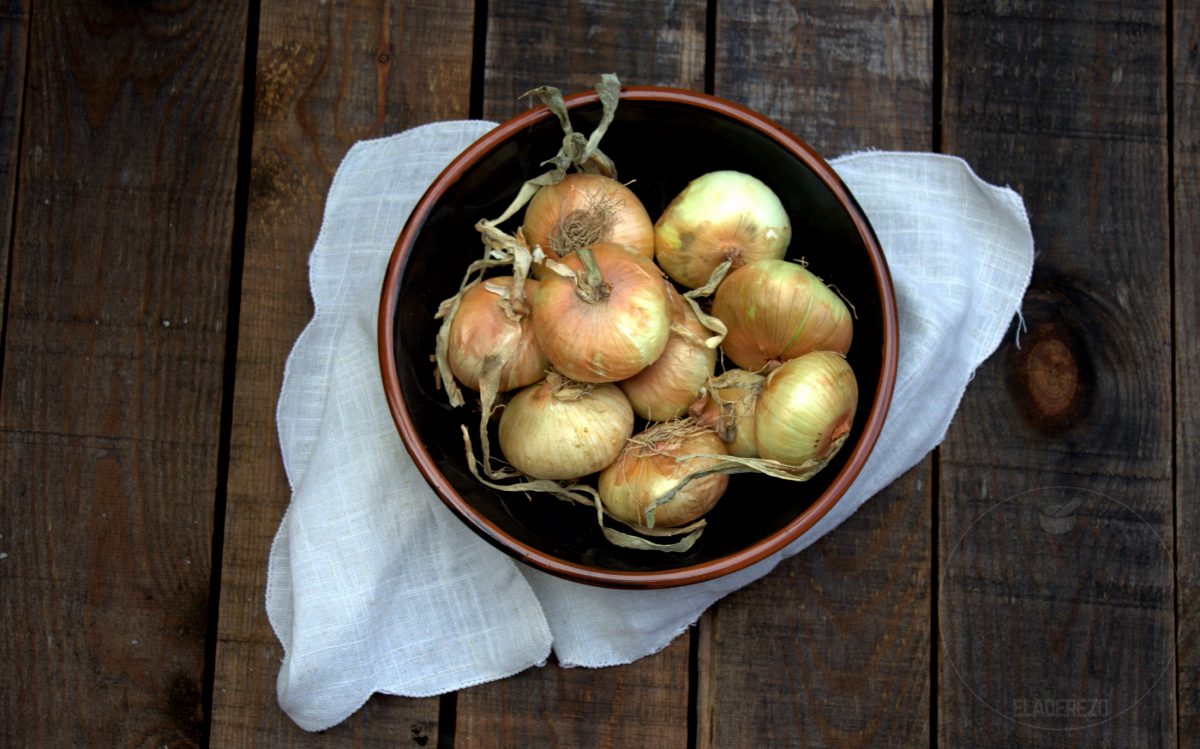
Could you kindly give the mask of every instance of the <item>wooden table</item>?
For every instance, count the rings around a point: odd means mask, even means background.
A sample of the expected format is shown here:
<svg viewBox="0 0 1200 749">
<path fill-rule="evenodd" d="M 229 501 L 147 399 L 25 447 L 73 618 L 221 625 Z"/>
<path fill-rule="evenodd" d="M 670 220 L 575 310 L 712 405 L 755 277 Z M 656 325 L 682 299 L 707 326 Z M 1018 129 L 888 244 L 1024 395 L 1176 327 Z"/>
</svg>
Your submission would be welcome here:
<svg viewBox="0 0 1200 749">
<path fill-rule="evenodd" d="M 388 2 L 381 0 L 120 3 L 5 0 L 0 18 L 0 226 L 3 230 L 0 397 L 0 735 L 5 746 L 723 746 L 1188 747 L 1200 745 L 1200 476 L 1194 458 L 1200 449 L 1200 295 L 1200 4 L 1193 0 L 818 2 L 677 1 L 659 8 L 620 2 Z M 517 95 L 541 82 L 579 91 L 610 70 L 628 82 L 705 90 L 767 113 L 829 155 L 870 147 L 961 154 L 987 181 L 1014 186 L 1026 199 L 1039 252 L 1018 348 L 1015 328 L 973 380 L 942 446 L 816 546 L 716 606 L 663 652 L 628 666 L 592 671 L 549 666 L 437 699 L 374 698 L 346 722 L 320 735 L 302 733 L 278 708 L 273 687 L 282 652 L 263 611 L 267 548 L 290 498 L 273 428 L 285 355 L 312 313 L 305 269 L 334 169 L 353 142 L 452 117 L 502 119 L 527 106 Z"/>
</svg>

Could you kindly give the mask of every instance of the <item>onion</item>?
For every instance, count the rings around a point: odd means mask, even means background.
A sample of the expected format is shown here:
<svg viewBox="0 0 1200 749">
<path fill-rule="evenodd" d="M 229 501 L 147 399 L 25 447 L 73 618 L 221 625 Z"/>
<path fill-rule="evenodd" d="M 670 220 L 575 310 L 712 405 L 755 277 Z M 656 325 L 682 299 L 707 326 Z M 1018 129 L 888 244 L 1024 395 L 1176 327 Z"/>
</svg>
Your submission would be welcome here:
<svg viewBox="0 0 1200 749">
<path fill-rule="evenodd" d="M 718 352 L 704 343 L 712 332 L 702 324 L 694 311 L 673 288 L 669 292 L 672 313 L 671 334 L 663 352 L 656 361 L 629 379 L 621 381 L 618 385 L 629 399 L 636 415 L 650 421 L 664 421 L 682 416 L 701 394 L 715 367 Z"/>
<path fill-rule="evenodd" d="M 553 273 L 542 280 L 531 299 L 533 327 L 538 341 L 554 368 L 570 379 L 586 382 L 614 382 L 632 377 L 662 355 L 670 334 L 669 284 L 651 260 L 613 244 L 598 244 L 567 256 L 559 266 L 573 273 L 573 278 Z"/>
<path fill-rule="evenodd" d="M 843 356 L 835 352 L 816 351 L 788 361 L 768 375 L 754 409 L 755 443 L 760 457 L 796 466 L 812 461 L 824 463 L 833 457 L 845 441 L 851 429 L 858 401 L 858 389 L 855 375 Z"/>
<path fill-rule="evenodd" d="M 520 390 L 505 407 L 500 419 L 498 436 L 500 449 L 507 461 L 521 473 L 533 478 L 557 480 L 576 479 L 601 470 L 616 459 L 633 429 L 633 413 L 627 399 L 614 384 L 585 384 L 568 380 L 552 372 L 544 381 Z"/>
<path fill-rule="evenodd" d="M 717 171 L 705 174 L 693 180 L 668 206 L 655 225 L 655 259 L 672 279 L 690 288 L 702 286 L 721 262 L 731 260 L 734 268 L 757 260 L 783 258 L 792 234 L 789 217 L 777 195 L 762 181 L 750 175 L 734 171 Z"/>
<path fill-rule="evenodd" d="M 705 399 L 693 405 L 693 413 L 696 419 L 714 430 L 726 445 L 729 455 L 751 458 L 758 455 L 755 443 L 754 415 L 755 405 L 766 378 L 762 375 L 740 369 L 730 369 L 710 382 Z"/>
<path fill-rule="evenodd" d="M 703 475 L 677 487 L 690 477 L 713 467 L 725 453 L 724 445 L 714 432 L 689 419 L 655 425 L 632 438 L 615 461 L 600 473 L 598 488 L 605 510 L 625 523 L 650 527 L 675 527 L 691 522 L 710 510 L 724 493 L 728 485 L 728 475 L 721 473 Z M 680 461 L 679 456 L 701 455 Z"/>
<path fill-rule="evenodd" d="M 722 281 L 713 299 L 712 313 L 727 325 L 728 331 L 722 345 L 725 354 L 741 368 L 755 372 L 814 350 L 829 350 L 844 354 L 850 349 L 853 325 L 850 313 L 842 299 L 816 276 L 799 264 L 783 260 L 764 260 L 746 265 L 733 271 Z"/>
<path fill-rule="evenodd" d="M 611 177 L 589 173 L 570 173 L 559 183 L 541 187 L 530 201 L 525 211 L 522 229 L 525 239 L 531 247 L 538 244 L 550 258 L 559 259 L 580 249 L 600 242 L 624 244 L 648 258 L 653 258 L 655 241 L 653 223 L 643 204 L 629 188 Z M 545 270 L 535 265 L 534 272 L 539 279 L 545 276 Z"/>
<path fill-rule="evenodd" d="M 499 356 L 505 359 L 500 370 L 498 391 L 502 392 L 532 384 L 542 379 L 549 364 L 537 343 L 529 317 L 506 311 L 504 303 L 509 297 L 513 280 L 512 276 L 503 276 L 476 283 L 463 293 L 449 330 L 448 362 L 455 378 L 472 390 L 480 391 L 480 381 L 487 358 Z M 537 281 L 527 280 L 524 285 L 525 294 L 520 303 L 537 287 Z"/>
</svg>

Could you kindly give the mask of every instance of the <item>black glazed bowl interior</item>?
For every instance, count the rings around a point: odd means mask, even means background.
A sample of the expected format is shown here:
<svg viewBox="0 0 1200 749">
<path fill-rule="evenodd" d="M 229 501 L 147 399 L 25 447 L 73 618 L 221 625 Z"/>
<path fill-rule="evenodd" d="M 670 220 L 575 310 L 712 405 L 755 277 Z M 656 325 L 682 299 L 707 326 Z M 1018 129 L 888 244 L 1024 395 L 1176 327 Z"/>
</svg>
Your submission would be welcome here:
<svg viewBox="0 0 1200 749">
<path fill-rule="evenodd" d="M 750 474 L 733 475 L 727 493 L 710 513 L 703 537 L 686 553 L 650 552 L 613 547 L 600 533 L 593 510 L 547 496 L 491 490 L 474 479 L 468 471 L 460 425 L 476 430 L 478 413 L 469 406 L 453 410 L 436 386 L 430 357 L 439 323 L 433 317 L 440 302 L 456 292 L 467 264 L 481 256 L 482 246 L 474 226 L 479 219 L 499 217 L 525 180 L 546 170 L 539 164 L 558 152 L 563 134 L 557 119 L 544 107 L 534 108 L 497 127 L 466 150 L 438 177 L 415 208 L 393 251 L 383 288 L 379 324 L 381 370 L 389 405 L 407 450 L 437 494 L 471 528 L 514 557 L 547 572 L 581 582 L 612 587 L 649 588 L 688 584 L 729 574 L 784 548 L 833 507 L 861 470 L 879 435 L 894 386 L 898 338 L 894 295 L 886 264 L 869 223 L 831 168 L 803 142 L 773 122 L 739 105 L 693 92 L 659 88 L 625 88 L 613 122 L 600 147 L 617 165 L 619 179 L 630 184 L 654 219 L 689 180 L 711 170 L 734 169 L 760 177 L 780 196 L 794 225 L 789 257 L 806 259 L 809 268 L 845 295 L 856 311 L 854 339 L 848 358 L 859 381 L 860 401 L 851 435 L 836 458 L 812 480 L 802 484 Z M 601 114 L 597 96 L 589 92 L 566 98 L 575 129 L 590 134 Z M 519 215 L 505 227 L 514 231 Z"/>
</svg>

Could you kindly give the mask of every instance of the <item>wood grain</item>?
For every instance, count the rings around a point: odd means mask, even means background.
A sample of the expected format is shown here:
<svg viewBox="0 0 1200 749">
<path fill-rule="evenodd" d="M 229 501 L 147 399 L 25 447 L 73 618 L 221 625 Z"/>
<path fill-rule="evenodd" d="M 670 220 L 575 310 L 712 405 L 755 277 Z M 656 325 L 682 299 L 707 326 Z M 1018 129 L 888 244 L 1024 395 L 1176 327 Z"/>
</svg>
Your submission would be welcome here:
<svg viewBox="0 0 1200 749">
<path fill-rule="evenodd" d="M 226 3 L 176 3 L 170 7 L 44 2 L 31 12 L 24 106 L 0 418 L 2 576 L 0 584 L 0 664 L 9 686 L 0 698 L 0 743 L 27 746 L 200 744 L 203 728 L 202 689 L 224 350 L 240 86 L 246 27 L 243 11 Z"/>
<path fill-rule="evenodd" d="M 644 745 L 649 741 L 662 749 L 688 747 L 687 729 L 689 637 L 677 639 L 661 652 L 628 665 L 602 669 L 562 668 L 552 659 L 546 667 L 529 670 L 504 681 L 460 691 L 457 702 L 455 748 L 541 746 L 565 749 L 614 749 Z"/>
<path fill-rule="evenodd" d="M 701 623 L 698 746 L 924 746 L 929 739 L 930 578 L 932 460 L 927 458 L 817 544 L 789 560 L 757 584 L 720 602 Z M 866 148 L 926 150 L 932 139 L 932 4 L 909 4 L 882 14 L 874 4 L 798 3 L 768 6 L 741 2 L 718 3 L 715 94 L 750 105 L 785 125 L 828 155 Z"/>
<path fill-rule="evenodd" d="M 964 155 L 986 180 L 1015 187 L 1026 198 L 1038 251 L 1033 282 L 1024 305 L 1025 332 L 1018 349 L 1011 335 L 976 375 L 942 449 L 939 564 L 944 580 L 938 600 L 944 657 L 939 666 L 938 738 L 943 746 L 1175 747 L 1172 524 L 1171 356 L 1165 16 L 1163 3 L 974 3 L 946 2 L 944 142 L 948 151 Z"/>
<path fill-rule="evenodd" d="M 1200 744 L 1200 502 L 1200 468 L 1195 457 L 1200 454 L 1200 348 L 1194 331 L 1200 328 L 1200 297 L 1194 292 L 1200 285 L 1200 219 L 1195 208 L 1200 204 L 1200 3 L 1174 3 L 1173 94 L 1174 235 L 1175 385 L 1175 467 L 1177 647 L 1178 741 L 1180 747 Z"/>
<path fill-rule="evenodd" d="M 756 3 L 745 0 L 730 0 L 717 3 L 715 91 L 778 120 L 829 158 L 854 149 L 875 148 L 928 149 L 933 139 L 932 79 L 933 75 L 933 0 L 911 0 L 883 5 L 872 2 L 810 2 Z"/>
<path fill-rule="evenodd" d="M 704 89 L 706 6 L 701 0 L 646 4 L 591 0 L 570 3 L 538 2 L 489 3 L 483 117 L 495 120 L 507 119 L 538 101 L 517 98 L 538 85 L 554 85 L 567 93 L 592 89 L 601 73 L 616 73 L 624 85 L 665 85 L 698 90 Z"/>
<path fill-rule="evenodd" d="M 278 708 L 274 686 L 283 652 L 265 616 L 264 595 L 269 546 L 291 496 L 276 442 L 275 409 L 287 353 L 312 314 L 306 263 L 319 229 L 325 197 L 336 166 L 356 140 L 382 136 L 432 121 L 466 118 L 470 88 L 472 9 L 470 2 L 398 2 L 355 0 L 317 4 L 267 0 L 261 4 L 255 85 L 255 126 L 249 189 L 221 589 L 219 637 L 213 705 L 213 744 L 219 746 L 313 746 L 335 741 L 356 746 L 437 745 L 438 700 L 376 697 L 350 719 L 322 734 L 305 734 Z"/>
<path fill-rule="evenodd" d="M 842 747 L 927 746 L 929 729 L 930 580 L 929 573 L 930 464 L 925 460 L 831 533 L 753 585 L 718 603 L 702 620 L 698 666 L 698 747 L 771 746 Z"/>
<path fill-rule="evenodd" d="M 29 10 L 27 0 L 6 0 L 0 10 L 0 202 L 0 294 L 4 294 L 8 287 L 8 264 L 11 245 L 13 216 L 15 212 L 15 198 L 20 130 L 22 118 L 29 25 Z M 0 330 L 4 329 L 5 314 L 4 305 L 0 305 Z"/>
</svg>

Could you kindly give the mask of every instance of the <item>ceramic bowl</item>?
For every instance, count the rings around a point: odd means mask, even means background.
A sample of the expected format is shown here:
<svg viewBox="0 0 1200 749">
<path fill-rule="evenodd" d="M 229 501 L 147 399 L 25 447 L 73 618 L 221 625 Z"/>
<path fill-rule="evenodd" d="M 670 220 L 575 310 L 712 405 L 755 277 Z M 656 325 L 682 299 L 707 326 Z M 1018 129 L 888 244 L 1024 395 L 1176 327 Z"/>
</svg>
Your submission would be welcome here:
<svg viewBox="0 0 1200 749">
<path fill-rule="evenodd" d="M 453 513 L 482 537 L 525 564 L 577 582 L 620 588 L 661 588 L 695 583 L 733 573 L 786 548 L 832 509 L 850 487 L 877 443 L 895 382 L 898 336 L 894 294 L 886 262 L 869 221 L 831 167 L 798 137 L 767 118 L 735 103 L 685 90 L 635 86 L 623 90 L 615 119 L 601 145 L 654 218 L 693 177 L 717 169 L 734 169 L 760 177 L 780 196 L 794 224 L 789 257 L 805 259 L 811 269 L 852 301 L 856 314 L 854 340 L 848 358 L 859 380 L 860 400 L 851 435 L 835 459 L 810 481 L 801 484 L 750 474 L 733 475 L 727 492 L 710 514 L 703 537 L 686 553 L 629 550 L 609 544 L 598 530 L 594 510 L 548 496 L 494 491 L 469 474 L 459 425 L 477 428 L 477 410 L 450 407 L 436 384 L 430 360 L 439 323 L 433 317 L 440 302 L 456 293 L 465 267 L 482 253 L 475 222 L 500 215 L 526 179 L 546 170 L 539 164 L 559 151 L 563 134 L 557 119 L 544 107 L 533 108 L 496 127 L 460 154 L 427 189 L 397 240 L 382 288 L 379 323 L 380 364 L 387 400 L 404 445 L 429 484 Z M 592 92 L 566 97 L 574 128 L 589 134 L 601 116 L 598 97 Z"/>
</svg>

